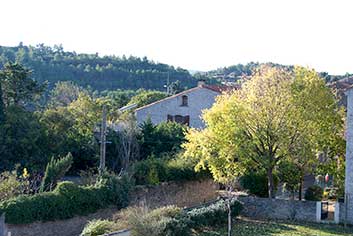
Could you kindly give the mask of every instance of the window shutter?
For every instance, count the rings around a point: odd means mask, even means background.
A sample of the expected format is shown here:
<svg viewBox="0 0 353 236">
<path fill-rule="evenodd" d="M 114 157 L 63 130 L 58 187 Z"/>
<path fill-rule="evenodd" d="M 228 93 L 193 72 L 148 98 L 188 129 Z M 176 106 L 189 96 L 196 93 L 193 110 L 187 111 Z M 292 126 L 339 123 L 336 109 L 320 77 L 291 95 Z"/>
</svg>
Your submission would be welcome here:
<svg viewBox="0 0 353 236">
<path fill-rule="evenodd" d="M 190 124 L 190 116 L 188 115 L 186 116 L 184 116 L 184 125 L 185 123 L 188 127 Z"/>
<path fill-rule="evenodd" d="M 173 116 L 168 114 L 167 117 L 167 121 L 173 121 Z"/>
</svg>

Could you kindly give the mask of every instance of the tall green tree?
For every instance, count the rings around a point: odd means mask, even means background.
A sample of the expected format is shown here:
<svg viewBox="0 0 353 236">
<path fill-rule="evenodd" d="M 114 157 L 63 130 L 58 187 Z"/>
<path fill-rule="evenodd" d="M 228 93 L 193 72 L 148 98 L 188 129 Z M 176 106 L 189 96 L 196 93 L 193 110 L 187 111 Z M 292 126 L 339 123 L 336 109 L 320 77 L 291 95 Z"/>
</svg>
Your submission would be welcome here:
<svg viewBox="0 0 353 236">
<path fill-rule="evenodd" d="M 141 92 L 140 92 L 136 95 L 132 97 L 129 103 L 130 104 L 137 104 L 138 107 L 142 107 L 143 106 L 157 101 L 167 97 L 168 96 L 166 93 L 158 91 L 142 90 Z"/>
<path fill-rule="evenodd" d="M 50 99 L 49 104 L 54 107 L 59 106 L 67 106 L 74 101 L 78 99 L 81 93 L 82 94 L 88 95 L 89 94 L 88 90 L 85 89 L 75 84 L 74 82 L 70 81 L 60 81 L 56 83 L 54 88 L 50 91 Z"/>
<path fill-rule="evenodd" d="M 20 164 L 22 167 L 26 167 L 32 170 L 39 170 L 44 167 L 47 162 L 47 158 L 49 151 L 47 144 L 47 137 L 44 129 L 38 119 L 37 115 L 31 112 L 25 110 L 17 106 L 9 106 L 6 111 L 6 119 L 4 123 L 0 123 L 0 171 L 6 169 L 8 170 L 13 169 L 16 164 Z"/>
<path fill-rule="evenodd" d="M 73 166 L 72 170 L 75 171 L 91 167 L 96 164 L 98 151 L 98 145 L 94 135 L 94 131 L 101 118 L 101 104 L 99 99 L 94 99 L 84 93 L 81 93 L 78 98 L 67 106 L 50 107 L 41 113 L 40 120 L 41 123 L 45 128 L 48 141 L 47 147 L 51 151 L 53 155 L 63 155 L 69 152 L 73 154 Z"/>
<path fill-rule="evenodd" d="M 275 196 L 275 191 L 273 173 L 281 161 L 286 158 L 292 161 L 305 159 L 313 161 L 318 151 L 325 149 L 327 144 L 324 140 L 330 140 L 332 136 L 342 132 L 342 117 L 332 93 L 315 71 L 298 67 L 292 71 L 281 68 L 271 67 L 262 67 L 248 81 L 243 84 L 242 89 L 220 96 L 213 107 L 204 113 L 203 117 L 207 127 L 202 131 L 192 130 L 186 136 L 188 142 L 184 144 L 186 151 L 184 155 L 199 160 L 198 168 L 209 167 L 215 179 L 221 182 L 226 182 L 242 174 L 244 170 L 256 167 L 266 171 L 268 180 L 270 199 Z"/>
<path fill-rule="evenodd" d="M 185 140 L 185 133 L 188 128 L 184 125 L 174 122 L 163 122 L 157 125 L 152 124 L 150 118 L 141 125 L 141 133 L 139 141 L 140 145 L 140 155 L 142 160 L 153 154 L 159 157 L 162 153 L 175 152 L 181 149 L 181 145 Z"/>
<path fill-rule="evenodd" d="M 3 68 L 0 72 L 0 81 L 2 82 L 3 96 L 3 101 L 6 106 L 14 105 L 23 106 L 29 102 L 34 100 L 35 98 L 43 93 L 45 88 L 45 84 L 38 84 L 35 80 L 31 79 L 31 71 L 20 64 L 16 63 L 6 63 Z"/>
<path fill-rule="evenodd" d="M 3 94 L 2 90 L 1 77 L 0 80 L 0 124 L 4 122 L 5 122 L 5 107 L 3 101 Z"/>
</svg>

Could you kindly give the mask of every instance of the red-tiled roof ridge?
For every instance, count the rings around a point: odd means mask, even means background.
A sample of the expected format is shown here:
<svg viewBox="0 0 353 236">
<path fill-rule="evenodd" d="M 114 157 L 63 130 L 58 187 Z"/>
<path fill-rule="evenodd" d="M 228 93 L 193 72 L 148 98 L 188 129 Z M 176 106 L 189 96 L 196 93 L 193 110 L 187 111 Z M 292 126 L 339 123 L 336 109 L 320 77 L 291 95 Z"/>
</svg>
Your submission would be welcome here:
<svg viewBox="0 0 353 236">
<path fill-rule="evenodd" d="M 240 86 L 235 86 L 217 85 L 210 85 L 205 84 L 198 86 L 181 92 L 179 93 L 165 98 L 154 102 L 146 105 L 139 108 L 135 109 L 135 111 L 141 110 L 145 108 L 159 103 L 179 96 L 190 92 L 201 88 L 209 89 L 209 90 L 220 93 L 240 88 Z"/>
<path fill-rule="evenodd" d="M 240 86 L 237 86 L 233 85 L 235 86 L 219 85 L 213 85 L 203 84 L 205 85 L 201 85 L 201 87 L 212 90 L 213 91 L 221 93 L 227 91 L 240 89 Z"/>
</svg>

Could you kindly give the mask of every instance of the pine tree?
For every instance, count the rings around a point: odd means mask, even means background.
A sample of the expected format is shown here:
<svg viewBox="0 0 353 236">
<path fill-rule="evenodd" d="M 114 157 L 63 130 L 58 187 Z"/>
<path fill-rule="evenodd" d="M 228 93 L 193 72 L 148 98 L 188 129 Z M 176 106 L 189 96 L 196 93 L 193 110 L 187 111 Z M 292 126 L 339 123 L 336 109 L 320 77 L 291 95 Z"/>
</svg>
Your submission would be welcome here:
<svg viewBox="0 0 353 236">
<path fill-rule="evenodd" d="M 57 182 L 63 177 L 70 168 L 72 164 L 73 160 L 72 154 L 68 153 L 65 157 L 55 160 L 53 156 L 51 160 L 48 164 L 46 168 L 45 174 L 41 185 L 40 192 L 52 191 L 56 186 Z"/>
<path fill-rule="evenodd" d="M 5 109 L 3 101 L 2 90 L 1 81 L 1 77 L 0 79 L 0 123 L 1 125 L 4 121 L 5 123 Z"/>
</svg>

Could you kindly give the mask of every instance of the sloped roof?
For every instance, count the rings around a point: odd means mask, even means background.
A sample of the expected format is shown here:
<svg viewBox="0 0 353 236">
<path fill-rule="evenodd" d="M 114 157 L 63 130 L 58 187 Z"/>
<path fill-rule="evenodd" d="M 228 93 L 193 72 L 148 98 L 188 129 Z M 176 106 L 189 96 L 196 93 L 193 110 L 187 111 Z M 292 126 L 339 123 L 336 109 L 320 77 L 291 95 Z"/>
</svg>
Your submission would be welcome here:
<svg viewBox="0 0 353 236">
<path fill-rule="evenodd" d="M 184 91 L 179 93 L 165 98 L 152 103 L 146 105 L 136 109 L 135 111 L 141 110 L 143 109 L 151 106 L 162 102 L 188 93 L 201 88 L 208 89 L 214 92 L 220 93 L 237 89 L 241 88 L 239 86 L 235 86 L 217 85 L 210 85 L 204 84 L 199 86 L 198 86 Z"/>
</svg>

